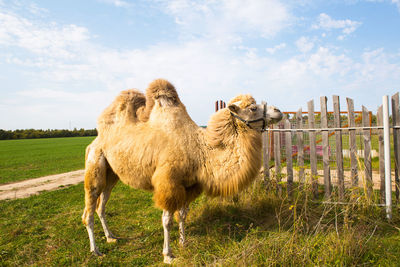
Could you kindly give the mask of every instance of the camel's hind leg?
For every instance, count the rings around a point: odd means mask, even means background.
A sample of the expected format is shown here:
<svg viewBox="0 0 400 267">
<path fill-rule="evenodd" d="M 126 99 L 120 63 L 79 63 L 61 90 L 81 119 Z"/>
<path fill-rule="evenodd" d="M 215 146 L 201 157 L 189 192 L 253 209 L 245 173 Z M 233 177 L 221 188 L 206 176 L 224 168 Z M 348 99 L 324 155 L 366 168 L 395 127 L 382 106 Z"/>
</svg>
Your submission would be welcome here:
<svg viewBox="0 0 400 267">
<path fill-rule="evenodd" d="M 101 222 L 108 243 L 116 242 L 117 238 L 112 234 L 108 227 L 108 225 L 105 216 L 105 208 L 106 204 L 109 199 L 112 190 L 115 185 L 118 181 L 119 179 L 117 175 L 109 168 L 108 167 L 107 172 L 106 185 L 98 200 L 97 205 L 96 213 L 97 213 Z"/>
<path fill-rule="evenodd" d="M 88 147 L 87 152 L 87 158 L 86 160 L 84 185 L 85 193 L 85 208 L 82 216 L 82 220 L 87 230 L 89 236 L 90 246 L 90 251 L 97 255 L 102 255 L 99 251 L 95 243 L 94 230 L 93 232 L 94 224 L 94 213 L 96 209 L 97 201 L 100 195 L 104 190 L 106 186 L 106 172 L 107 170 L 106 161 L 101 151 L 97 149 Z"/>
</svg>

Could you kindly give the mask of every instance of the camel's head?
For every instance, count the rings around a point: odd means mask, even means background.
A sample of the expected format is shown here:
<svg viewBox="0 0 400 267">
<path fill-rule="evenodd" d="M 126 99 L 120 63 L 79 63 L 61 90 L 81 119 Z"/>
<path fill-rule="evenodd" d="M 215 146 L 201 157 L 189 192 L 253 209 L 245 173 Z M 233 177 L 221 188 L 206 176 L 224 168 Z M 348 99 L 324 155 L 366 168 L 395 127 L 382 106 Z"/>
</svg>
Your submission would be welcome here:
<svg viewBox="0 0 400 267">
<path fill-rule="evenodd" d="M 268 106 L 265 104 L 257 104 L 253 97 L 249 95 L 239 95 L 231 100 L 228 104 L 228 108 L 235 119 L 240 121 L 248 127 L 258 131 L 262 131 L 266 127 L 271 124 L 275 123 L 281 120 L 283 115 L 280 110 L 273 106 Z"/>
</svg>

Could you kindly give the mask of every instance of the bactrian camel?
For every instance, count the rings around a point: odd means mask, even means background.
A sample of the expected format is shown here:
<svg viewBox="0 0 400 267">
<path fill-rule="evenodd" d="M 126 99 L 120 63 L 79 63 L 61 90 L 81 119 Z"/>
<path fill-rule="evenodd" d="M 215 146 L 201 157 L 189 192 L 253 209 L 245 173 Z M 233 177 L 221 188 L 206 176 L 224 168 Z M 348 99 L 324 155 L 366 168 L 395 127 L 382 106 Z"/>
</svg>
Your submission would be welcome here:
<svg viewBox="0 0 400 267">
<path fill-rule="evenodd" d="M 267 125 L 279 121 L 283 114 L 273 106 L 258 105 L 251 95 L 239 95 L 231 100 L 226 107 L 213 114 L 206 129 L 200 127 L 190 118 L 173 85 L 166 80 L 158 79 L 150 84 L 145 95 L 137 90 L 127 90 L 120 93 L 109 107 L 105 109 L 98 119 L 98 136 L 86 149 L 84 188 L 85 192 L 85 207 L 82 218 L 88 232 L 90 243 L 90 251 L 97 255 L 101 255 L 95 243 L 93 228 L 95 210 L 98 215 L 104 230 L 108 242 L 115 242 L 116 238 L 108 228 L 105 216 L 105 207 L 112 189 L 118 180 L 134 188 L 153 191 L 155 205 L 162 210 L 162 223 L 164 230 L 164 239 L 163 254 L 165 263 L 171 263 L 174 258 L 170 245 L 170 232 L 173 215 L 176 211 L 179 223 L 180 245 L 185 243 L 184 224 L 189 204 L 203 192 L 210 196 L 227 196 L 234 195 L 252 182 L 259 172 L 261 161 L 261 149 L 262 145 L 261 132 Z"/>
</svg>

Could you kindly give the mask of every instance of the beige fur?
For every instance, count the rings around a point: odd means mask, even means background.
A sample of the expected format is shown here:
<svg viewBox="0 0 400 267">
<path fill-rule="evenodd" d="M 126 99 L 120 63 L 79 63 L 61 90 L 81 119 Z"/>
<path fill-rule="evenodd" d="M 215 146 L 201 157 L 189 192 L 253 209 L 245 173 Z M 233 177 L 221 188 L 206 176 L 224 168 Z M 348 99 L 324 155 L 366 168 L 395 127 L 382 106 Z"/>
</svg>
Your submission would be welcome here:
<svg viewBox="0 0 400 267">
<path fill-rule="evenodd" d="M 163 210 L 166 222 L 175 211 L 184 209 L 198 196 L 203 192 L 211 196 L 227 196 L 235 194 L 248 185 L 256 176 L 261 164 L 261 136 L 259 127 L 252 129 L 231 115 L 232 111 L 251 120 L 262 116 L 262 110 L 250 111 L 249 107 L 257 107 L 254 99 L 249 95 L 240 95 L 229 102 L 228 107 L 219 111 L 212 116 L 206 130 L 197 126 L 189 116 L 174 87 L 167 81 L 159 79 L 152 82 L 146 92 L 146 96 L 135 90 L 123 91 L 101 115 L 98 120 L 98 137 L 88 146 L 86 155 L 85 192 L 85 209 L 82 219 L 88 230 L 91 241 L 91 250 L 98 254 L 92 229 L 93 213 L 96 208 L 102 207 L 102 213 L 116 179 L 134 188 L 153 191 L 155 205 Z M 108 239 L 114 240 L 108 228 L 103 225 Z M 171 251 L 165 248 L 167 256 L 172 257 Z"/>
</svg>

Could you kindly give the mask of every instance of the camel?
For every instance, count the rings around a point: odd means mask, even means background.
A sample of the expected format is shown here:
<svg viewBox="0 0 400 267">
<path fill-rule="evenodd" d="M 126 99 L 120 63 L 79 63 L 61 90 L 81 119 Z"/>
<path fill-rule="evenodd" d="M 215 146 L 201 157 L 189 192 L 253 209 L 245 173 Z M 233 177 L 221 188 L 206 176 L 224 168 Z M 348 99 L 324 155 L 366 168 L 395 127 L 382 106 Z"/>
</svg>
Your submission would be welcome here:
<svg viewBox="0 0 400 267">
<path fill-rule="evenodd" d="M 283 114 L 274 106 L 258 105 L 251 95 L 239 95 L 231 100 L 226 107 L 213 114 L 206 129 L 200 127 L 190 118 L 173 85 L 164 79 L 157 79 L 151 83 L 146 91 L 146 95 L 134 89 L 123 91 L 103 112 L 98 119 L 98 137 L 86 148 L 84 185 L 85 195 L 85 206 L 82 219 L 89 235 L 90 251 L 97 255 L 102 255 L 96 246 L 93 228 L 95 211 L 98 215 L 108 242 L 114 242 L 118 239 L 109 230 L 105 216 L 105 207 L 113 188 L 118 180 L 134 188 L 154 192 L 153 199 L 156 207 L 162 210 L 162 222 L 164 233 L 163 257 L 165 263 L 170 264 L 174 258 L 170 245 L 170 232 L 174 213 L 176 213 L 179 226 L 179 243 L 184 246 L 185 240 L 184 226 L 189 204 L 203 192 L 209 196 L 231 196 L 243 189 L 255 179 L 261 166 L 261 149 L 262 145 L 261 132 L 267 125 L 279 121 Z"/>
</svg>

